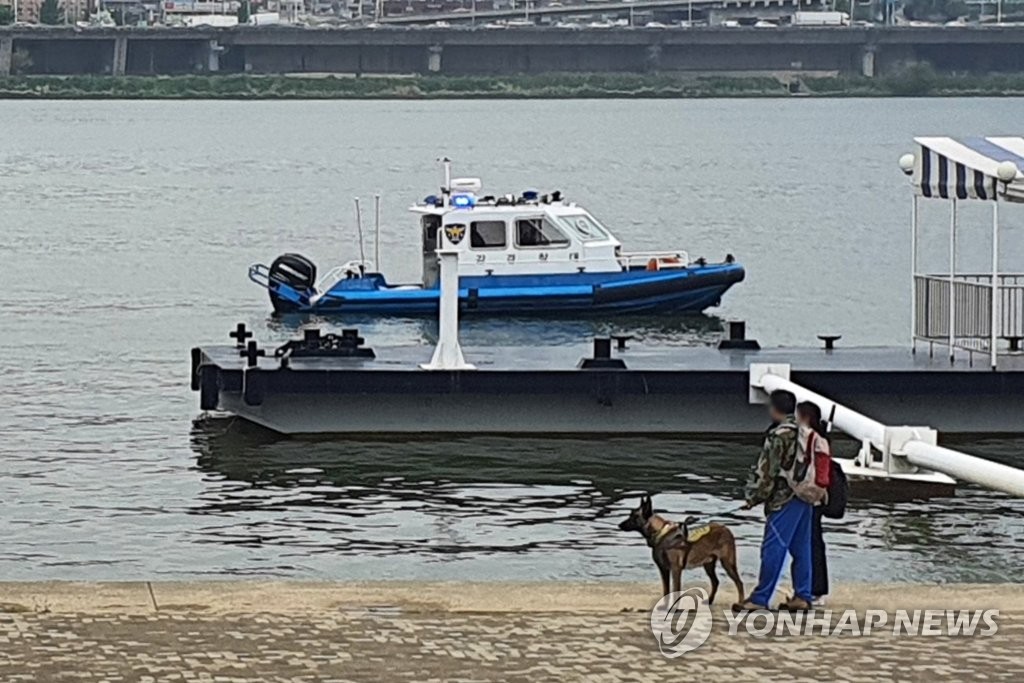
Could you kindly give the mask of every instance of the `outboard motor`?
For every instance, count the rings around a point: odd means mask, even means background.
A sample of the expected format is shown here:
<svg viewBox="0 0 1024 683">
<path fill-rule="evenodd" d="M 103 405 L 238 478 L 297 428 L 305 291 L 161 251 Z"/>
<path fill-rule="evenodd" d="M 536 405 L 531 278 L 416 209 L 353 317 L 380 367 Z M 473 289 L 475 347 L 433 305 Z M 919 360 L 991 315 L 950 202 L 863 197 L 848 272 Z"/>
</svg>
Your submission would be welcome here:
<svg viewBox="0 0 1024 683">
<path fill-rule="evenodd" d="M 286 253 L 275 259 L 270 267 L 268 277 L 270 284 L 269 290 L 271 302 L 276 312 L 293 312 L 309 305 L 310 297 L 316 293 L 317 270 L 315 264 L 302 255 L 294 253 Z"/>
</svg>

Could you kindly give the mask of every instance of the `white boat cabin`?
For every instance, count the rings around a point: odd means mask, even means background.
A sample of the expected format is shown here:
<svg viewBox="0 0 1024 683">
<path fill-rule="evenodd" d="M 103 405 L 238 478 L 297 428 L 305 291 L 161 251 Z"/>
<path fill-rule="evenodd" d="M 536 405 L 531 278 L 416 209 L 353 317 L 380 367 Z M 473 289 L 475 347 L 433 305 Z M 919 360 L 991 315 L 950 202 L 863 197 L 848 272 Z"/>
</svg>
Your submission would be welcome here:
<svg viewBox="0 0 1024 683">
<path fill-rule="evenodd" d="M 459 276 L 566 274 L 619 272 L 633 268 L 685 268 L 688 264 L 688 255 L 681 251 L 634 254 L 624 254 L 618 239 L 585 209 L 564 199 L 559 191 L 544 195 L 528 190 L 521 195 L 479 196 L 480 180 L 473 178 L 453 179 L 450 192 L 437 196 L 430 196 L 410 210 L 421 215 L 423 270 L 423 286 L 430 287 L 436 284 L 439 273 L 437 250 L 444 247 L 459 251 Z"/>
</svg>

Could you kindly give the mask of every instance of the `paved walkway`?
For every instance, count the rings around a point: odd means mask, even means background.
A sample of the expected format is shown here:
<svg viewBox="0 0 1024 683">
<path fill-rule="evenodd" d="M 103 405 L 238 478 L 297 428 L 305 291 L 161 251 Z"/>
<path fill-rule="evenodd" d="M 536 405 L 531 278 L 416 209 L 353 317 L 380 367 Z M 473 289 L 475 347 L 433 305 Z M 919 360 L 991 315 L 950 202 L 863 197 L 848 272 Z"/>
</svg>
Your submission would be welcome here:
<svg viewBox="0 0 1024 683">
<path fill-rule="evenodd" d="M 726 622 L 716 611 L 714 628 L 706 645 L 677 659 L 663 658 L 650 631 L 648 609 L 656 597 L 655 584 L 455 584 L 363 583 L 319 584 L 280 582 L 139 583 L 103 584 L 63 583 L 0 583 L 0 681 L 431 681 L 652 681 L 841 680 L 1021 680 L 1024 675 L 1024 584 L 985 586 L 844 586 L 832 600 L 833 615 L 846 606 L 861 609 L 1000 609 L 997 635 L 893 637 L 889 628 L 866 637 L 774 636 L 728 635 Z M 723 585 L 722 608 L 734 597 Z"/>
</svg>

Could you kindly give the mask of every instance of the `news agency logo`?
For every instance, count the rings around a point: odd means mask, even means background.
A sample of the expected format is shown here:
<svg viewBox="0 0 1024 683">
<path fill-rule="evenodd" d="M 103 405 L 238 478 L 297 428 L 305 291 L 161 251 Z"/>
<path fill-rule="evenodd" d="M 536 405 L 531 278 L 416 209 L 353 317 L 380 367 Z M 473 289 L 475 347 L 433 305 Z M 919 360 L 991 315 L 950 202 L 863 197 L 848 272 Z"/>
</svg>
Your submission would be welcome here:
<svg viewBox="0 0 1024 683">
<path fill-rule="evenodd" d="M 731 637 L 743 634 L 757 639 L 778 636 L 839 637 L 879 636 L 884 637 L 987 637 L 998 633 L 999 610 L 958 610 L 936 609 L 890 611 L 873 609 L 861 611 L 848 609 L 839 611 L 819 610 L 796 612 L 760 610 L 738 614 L 727 611 L 720 612 L 727 626 L 726 634 Z M 662 655 L 667 658 L 677 658 L 700 647 L 709 639 L 714 623 L 712 611 L 706 602 L 707 594 L 702 588 L 691 588 L 684 591 L 670 593 L 659 600 L 650 614 L 650 626 Z"/>
<path fill-rule="evenodd" d="M 694 587 L 684 591 L 672 592 L 662 597 L 651 611 L 650 624 L 652 632 L 657 640 L 660 652 L 666 658 L 676 658 L 701 646 L 709 638 L 713 624 L 713 617 L 711 609 L 707 602 L 708 593 L 702 588 Z"/>
</svg>

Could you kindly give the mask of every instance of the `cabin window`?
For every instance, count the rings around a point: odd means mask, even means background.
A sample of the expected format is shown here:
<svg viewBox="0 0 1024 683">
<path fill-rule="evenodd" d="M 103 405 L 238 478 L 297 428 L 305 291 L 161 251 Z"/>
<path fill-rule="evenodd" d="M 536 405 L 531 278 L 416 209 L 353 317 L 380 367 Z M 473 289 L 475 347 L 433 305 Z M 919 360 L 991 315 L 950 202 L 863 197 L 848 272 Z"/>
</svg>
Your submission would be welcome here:
<svg viewBox="0 0 1024 683">
<path fill-rule="evenodd" d="M 503 248 L 507 246 L 506 226 L 504 221 L 475 221 L 471 223 L 470 232 L 470 239 L 471 247 L 475 249 L 484 249 Z"/>
<path fill-rule="evenodd" d="M 605 229 L 594 219 L 590 216 L 585 214 L 559 216 L 559 221 L 564 225 L 570 228 L 585 240 L 593 240 L 606 239 L 608 235 Z"/>
<path fill-rule="evenodd" d="M 422 245 L 424 254 L 433 254 L 439 246 L 437 236 L 438 231 L 441 225 L 441 220 L 440 216 L 432 215 L 423 216 L 422 222 L 423 234 L 423 241 Z"/>
<path fill-rule="evenodd" d="M 545 219 L 539 218 L 520 219 L 516 221 L 516 246 L 527 248 L 536 247 L 555 247 L 568 245 L 569 241 L 565 234 L 554 225 Z"/>
</svg>

